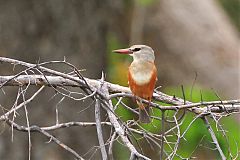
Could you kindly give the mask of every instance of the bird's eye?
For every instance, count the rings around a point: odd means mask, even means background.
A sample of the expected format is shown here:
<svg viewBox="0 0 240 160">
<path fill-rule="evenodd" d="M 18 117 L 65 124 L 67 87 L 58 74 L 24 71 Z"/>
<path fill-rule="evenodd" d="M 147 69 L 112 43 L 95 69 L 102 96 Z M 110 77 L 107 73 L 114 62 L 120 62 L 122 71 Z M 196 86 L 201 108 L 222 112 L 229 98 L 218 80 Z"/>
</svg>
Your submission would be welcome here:
<svg viewBox="0 0 240 160">
<path fill-rule="evenodd" d="M 131 51 L 136 52 L 141 50 L 141 48 L 135 48 Z"/>
</svg>

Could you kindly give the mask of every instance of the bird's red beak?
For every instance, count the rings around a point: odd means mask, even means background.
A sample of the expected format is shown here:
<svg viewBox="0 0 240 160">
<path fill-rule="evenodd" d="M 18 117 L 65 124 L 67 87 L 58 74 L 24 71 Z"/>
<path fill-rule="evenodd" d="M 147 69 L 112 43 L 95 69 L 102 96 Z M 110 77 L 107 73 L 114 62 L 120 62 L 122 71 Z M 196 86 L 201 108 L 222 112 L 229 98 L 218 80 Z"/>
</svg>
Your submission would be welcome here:
<svg viewBox="0 0 240 160">
<path fill-rule="evenodd" d="M 129 48 L 125 48 L 127 49 L 120 49 L 111 51 L 113 52 L 123 54 L 132 54 L 133 53 L 131 49 Z"/>
</svg>

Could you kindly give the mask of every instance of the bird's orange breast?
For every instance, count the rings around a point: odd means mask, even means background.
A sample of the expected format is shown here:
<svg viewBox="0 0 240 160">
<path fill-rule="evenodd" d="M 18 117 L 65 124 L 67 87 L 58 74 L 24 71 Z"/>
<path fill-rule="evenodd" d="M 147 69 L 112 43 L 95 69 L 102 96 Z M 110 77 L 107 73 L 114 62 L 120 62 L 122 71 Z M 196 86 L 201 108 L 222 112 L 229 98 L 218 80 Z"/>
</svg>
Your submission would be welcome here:
<svg viewBox="0 0 240 160">
<path fill-rule="evenodd" d="M 128 77 L 129 86 L 133 94 L 144 99 L 151 101 L 155 85 L 157 78 L 157 70 L 154 64 L 155 63 L 146 62 L 148 63 L 144 63 L 134 64 L 133 62 L 129 68 Z M 144 77 L 141 76 L 146 76 Z"/>
</svg>

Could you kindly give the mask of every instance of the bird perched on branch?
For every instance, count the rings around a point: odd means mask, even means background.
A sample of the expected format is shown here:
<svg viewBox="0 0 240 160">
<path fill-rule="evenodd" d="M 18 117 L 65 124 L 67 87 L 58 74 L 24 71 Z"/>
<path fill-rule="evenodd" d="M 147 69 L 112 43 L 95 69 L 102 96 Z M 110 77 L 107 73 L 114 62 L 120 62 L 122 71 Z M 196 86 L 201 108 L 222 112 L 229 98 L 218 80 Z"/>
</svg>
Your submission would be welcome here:
<svg viewBox="0 0 240 160">
<path fill-rule="evenodd" d="M 156 67 L 154 63 L 155 58 L 153 49 L 151 47 L 144 45 L 134 45 L 129 48 L 123 49 L 114 50 L 113 52 L 123 54 L 128 54 L 132 56 L 133 57 L 133 61 L 130 66 L 129 68 L 128 75 L 128 83 L 131 90 L 133 94 L 137 97 L 148 100 L 150 102 L 152 97 L 155 85 L 157 78 L 157 71 Z M 140 122 L 145 123 L 149 123 L 151 122 L 149 108 L 149 104 L 144 105 L 141 100 L 142 99 L 136 98 L 137 103 L 139 107 L 139 118 Z"/>
</svg>

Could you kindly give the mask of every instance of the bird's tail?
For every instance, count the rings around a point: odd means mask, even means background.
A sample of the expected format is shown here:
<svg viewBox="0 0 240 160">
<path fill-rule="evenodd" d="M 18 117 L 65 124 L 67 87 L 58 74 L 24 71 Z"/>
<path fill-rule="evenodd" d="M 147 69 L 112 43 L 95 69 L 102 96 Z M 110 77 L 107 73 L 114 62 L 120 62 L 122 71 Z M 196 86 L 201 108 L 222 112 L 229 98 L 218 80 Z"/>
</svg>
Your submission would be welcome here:
<svg viewBox="0 0 240 160">
<path fill-rule="evenodd" d="M 150 110 L 149 106 L 144 106 L 142 103 L 141 105 L 143 106 L 139 106 L 139 121 L 142 123 L 150 123 L 151 121 L 150 114 Z"/>
</svg>

